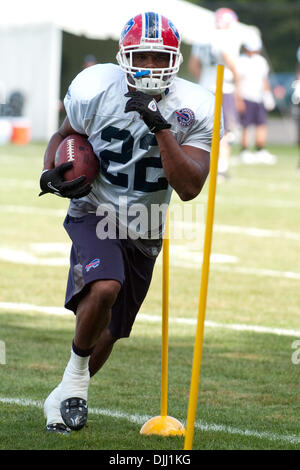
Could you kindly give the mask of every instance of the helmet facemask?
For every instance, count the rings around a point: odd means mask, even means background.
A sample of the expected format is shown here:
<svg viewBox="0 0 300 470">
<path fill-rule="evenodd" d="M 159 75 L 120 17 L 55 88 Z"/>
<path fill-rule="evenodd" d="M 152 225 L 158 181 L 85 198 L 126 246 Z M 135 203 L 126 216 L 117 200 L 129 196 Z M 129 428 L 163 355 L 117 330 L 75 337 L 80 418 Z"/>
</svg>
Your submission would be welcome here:
<svg viewBox="0 0 300 470">
<path fill-rule="evenodd" d="M 182 62 L 182 54 L 175 48 L 162 46 L 162 48 L 157 47 L 157 44 L 149 45 L 149 42 L 144 45 L 121 47 L 117 57 L 118 62 L 121 68 L 125 71 L 127 84 L 136 89 L 150 95 L 156 95 L 165 92 L 172 84 L 172 82 L 177 73 Z M 153 52 L 153 51 L 168 55 L 168 66 L 161 68 L 145 68 L 134 66 L 134 54 L 138 52 Z"/>
</svg>

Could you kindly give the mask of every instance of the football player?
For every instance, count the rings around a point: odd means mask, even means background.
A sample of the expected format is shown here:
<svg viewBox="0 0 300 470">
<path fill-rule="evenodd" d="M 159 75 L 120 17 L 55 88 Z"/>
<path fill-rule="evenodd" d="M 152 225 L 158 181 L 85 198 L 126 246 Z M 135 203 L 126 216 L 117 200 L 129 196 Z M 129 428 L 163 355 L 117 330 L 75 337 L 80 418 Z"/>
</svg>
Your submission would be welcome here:
<svg viewBox="0 0 300 470">
<path fill-rule="evenodd" d="M 72 81 L 64 101 L 67 116 L 59 130 L 50 139 L 44 156 L 44 169 L 40 182 L 42 193 L 47 192 L 71 198 L 64 226 L 72 241 L 70 266 L 65 306 L 76 314 L 76 323 L 70 358 L 60 382 L 45 401 L 44 409 L 47 419 L 46 430 L 64 433 L 82 428 L 87 422 L 87 401 L 90 378 L 101 368 L 111 353 L 114 343 L 120 338 L 129 337 L 136 316 L 148 290 L 156 258 L 161 248 L 164 222 L 151 228 L 151 237 L 147 232 L 128 237 L 120 236 L 123 225 L 119 199 L 125 197 L 129 208 L 134 204 L 141 204 L 151 213 L 151 207 L 156 204 L 169 204 L 173 189 L 184 202 L 193 199 L 200 193 L 209 172 L 210 156 L 214 114 L 214 95 L 197 84 L 175 77 L 182 61 L 179 33 L 171 21 L 160 14 L 149 12 L 131 18 L 122 30 L 117 57 L 118 64 L 98 64 L 83 71 Z M 65 183 L 63 176 L 66 166 L 54 168 L 54 157 L 59 144 L 71 133 L 86 134 L 101 165 L 98 177 L 91 186 L 83 182 L 83 178 Z M 115 208 L 119 236 L 112 238 L 97 237 L 98 208 L 108 203 Z"/>
<path fill-rule="evenodd" d="M 267 112 L 274 109 L 275 103 L 272 92 L 269 79 L 269 66 L 267 61 L 260 52 L 262 48 L 262 42 L 259 36 L 255 36 L 249 35 L 243 45 L 243 52 L 239 58 L 236 65 L 240 78 L 240 91 L 245 104 L 245 109 L 240 115 L 240 121 L 242 129 L 241 142 L 242 149 L 241 154 L 241 160 L 245 163 L 253 164 L 258 163 L 275 164 L 277 159 L 275 155 L 271 154 L 265 147 L 267 139 Z M 249 130 L 250 126 L 255 126 L 255 140 L 256 152 L 251 152 L 248 147 L 249 143 Z"/>
</svg>

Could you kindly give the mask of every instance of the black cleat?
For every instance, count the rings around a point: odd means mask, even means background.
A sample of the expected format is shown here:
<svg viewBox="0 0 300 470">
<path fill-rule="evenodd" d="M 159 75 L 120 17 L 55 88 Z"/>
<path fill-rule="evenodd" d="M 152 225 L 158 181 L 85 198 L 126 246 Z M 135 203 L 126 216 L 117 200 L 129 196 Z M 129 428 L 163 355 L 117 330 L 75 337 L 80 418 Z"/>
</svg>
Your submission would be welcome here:
<svg viewBox="0 0 300 470">
<path fill-rule="evenodd" d="M 47 425 L 46 426 L 46 431 L 52 433 L 57 433 L 67 435 L 69 435 L 71 431 L 65 424 L 61 423 L 55 423 Z"/>
<path fill-rule="evenodd" d="M 60 410 L 63 420 L 68 427 L 72 430 L 77 431 L 81 429 L 86 425 L 88 413 L 88 408 L 86 400 L 76 397 L 72 397 L 61 402 L 60 406 Z"/>
</svg>

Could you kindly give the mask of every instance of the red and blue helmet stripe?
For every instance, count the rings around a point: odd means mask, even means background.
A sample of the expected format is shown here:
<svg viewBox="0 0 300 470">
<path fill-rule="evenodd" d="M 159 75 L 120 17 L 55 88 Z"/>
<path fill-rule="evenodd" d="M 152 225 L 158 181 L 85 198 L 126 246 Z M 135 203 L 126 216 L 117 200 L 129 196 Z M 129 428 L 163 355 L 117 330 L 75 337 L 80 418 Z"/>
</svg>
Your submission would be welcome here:
<svg viewBox="0 0 300 470">
<path fill-rule="evenodd" d="M 144 31 L 144 37 L 147 39 L 157 39 L 162 36 L 161 35 L 161 30 L 160 26 L 159 15 L 156 13 L 152 12 L 148 12 L 144 14 L 144 25 L 145 30 Z"/>
</svg>

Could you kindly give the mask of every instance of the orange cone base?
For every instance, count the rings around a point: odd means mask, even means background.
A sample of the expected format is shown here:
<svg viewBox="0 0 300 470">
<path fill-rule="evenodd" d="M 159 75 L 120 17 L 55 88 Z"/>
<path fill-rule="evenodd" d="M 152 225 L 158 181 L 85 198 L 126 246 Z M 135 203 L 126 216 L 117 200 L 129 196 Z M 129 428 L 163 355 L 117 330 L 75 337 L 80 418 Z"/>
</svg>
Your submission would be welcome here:
<svg viewBox="0 0 300 470">
<path fill-rule="evenodd" d="M 185 432 L 184 426 L 175 418 L 168 416 L 156 416 L 147 421 L 142 427 L 139 434 L 146 435 L 150 435 L 171 436 L 184 436 Z"/>
</svg>

